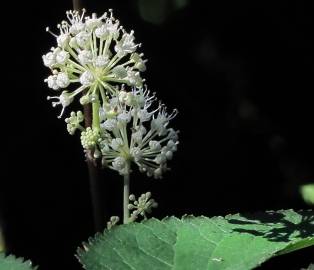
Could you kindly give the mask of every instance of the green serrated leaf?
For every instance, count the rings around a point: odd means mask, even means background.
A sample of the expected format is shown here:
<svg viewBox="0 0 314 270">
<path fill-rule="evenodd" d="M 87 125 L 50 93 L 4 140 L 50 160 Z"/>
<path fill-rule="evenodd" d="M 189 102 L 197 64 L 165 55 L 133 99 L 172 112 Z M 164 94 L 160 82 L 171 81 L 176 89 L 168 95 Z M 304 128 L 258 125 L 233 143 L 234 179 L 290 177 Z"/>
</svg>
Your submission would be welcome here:
<svg viewBox="0 0 314 270">
<path fill-rule="evenodd" d="M 314 245 L 314 238 L 312 237 L 308 238 L 306 238 L 302 240 L 298 240 L 296 243 L 292 243 L 287 246 L 286 248 L 281 251 L 278 252 L 277 255 L 281 255 L 289 253 L 297 250 L 300 249 L 307 247 L 312 246 Z"/>
<path fill-rule="evenodd" d="M 84 245 L 84 249 L 78 249 L 78 258 L 86 270 L 120 269 L 143 270 L 165 270 L 169 269 L 176 270 L 227 270 L 240 270 L 253 269 L 272 257 L 306 247 L 314 244 L 314 216 L 313 211 L 304 211 L 282 210 L 280 211 L 270 211 L 253 215 L 243 215 L 239 214 L 213 218 L 188 216 L 178 219 L 174 217 L 168 217 L 162 220 L 152 219 L 139 223 L 118 226 L 111 230 L 107 230 L 101 235 L 96 236 Z"/>
<path fill-rule="evenodd" d="M 38 268 L 33 266 L 32 265 L 31 261 L 28 260 L 26 261 L 25 262 L 23 258 L 17 258 L 14 256 L 13 255 L 5 256 L 4 253 L 0 253 L 0 269 L 3 270 L 35 270 Z"/>
</svg>

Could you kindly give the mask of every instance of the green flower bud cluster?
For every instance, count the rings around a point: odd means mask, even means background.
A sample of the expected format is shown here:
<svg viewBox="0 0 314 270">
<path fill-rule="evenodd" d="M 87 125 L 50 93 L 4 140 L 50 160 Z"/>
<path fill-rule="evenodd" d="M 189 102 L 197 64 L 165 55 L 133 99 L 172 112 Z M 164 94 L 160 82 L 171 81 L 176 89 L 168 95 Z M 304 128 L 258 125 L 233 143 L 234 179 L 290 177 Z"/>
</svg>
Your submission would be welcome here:
<svg viewBox="0 0 314 270">
<path fill-rule="evenodd" d="M 121 219 L 117 216 L 112 216 L 108 222 L 107 223 L 107 229 L 109 230 L 117 224 L 120 220 Z"/>
<path fill-rule="evenodd" d="M 158 207 L 158 203 L 152 198 L 151 197 L 151 192 L 147 192 L 143 194 L 136 200 L 135 195 L 131 194 L 129 197 L 130 202 L 131 202 L 128 206 L 128 210 L 133 210 L 130 217 L 130 221 L 134 221 L 134 220 L 138 219 L 139 216 L 141 216 L 145 219 L 147 219 L 147 215 L 145 214 L 149 214 L 151 213 L 153 208 L 157 208 Z"/>
<path fill-rule="evenodd" d="M 84 130 L 84 128 L 79 124 L 84 121 L 84 116 L 82 112 L 80 111 L 76 112 L 78 113 L 72 112 L 71 111 L 70 117 L 65 119 L 65 121 L 67 124 L 67 129 L 70 135 L 74 135 L 74 134 L 77 129 Z"/>
<path fill-rule="evenodd" d="M 94 149 L 100 137 L 99 130 L 97 129 L 93 129 L 90 127 L 89 127 L 84 131 L 82 131 L 81 136 L 81 143 L 84 149 L 88 149 L 89 150 Z"/>
</svg>

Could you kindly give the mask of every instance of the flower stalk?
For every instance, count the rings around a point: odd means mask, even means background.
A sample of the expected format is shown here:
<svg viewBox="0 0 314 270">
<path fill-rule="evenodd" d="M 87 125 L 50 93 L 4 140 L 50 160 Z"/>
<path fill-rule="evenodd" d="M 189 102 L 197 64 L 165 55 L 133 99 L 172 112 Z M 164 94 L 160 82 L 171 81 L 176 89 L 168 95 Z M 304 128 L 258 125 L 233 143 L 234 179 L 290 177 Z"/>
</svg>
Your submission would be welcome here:
<svg viewBox="0 0 314 270">
<path fill-rule="evenodd" d="M 128 173 L 124 175 L 124 179 L 123 196 L 123 224 L 127 224 L 129 221 L 129 219 L 130 215 L 128 206 L 129 204 L 130 186 L 130 173 Z"/>
</svg>

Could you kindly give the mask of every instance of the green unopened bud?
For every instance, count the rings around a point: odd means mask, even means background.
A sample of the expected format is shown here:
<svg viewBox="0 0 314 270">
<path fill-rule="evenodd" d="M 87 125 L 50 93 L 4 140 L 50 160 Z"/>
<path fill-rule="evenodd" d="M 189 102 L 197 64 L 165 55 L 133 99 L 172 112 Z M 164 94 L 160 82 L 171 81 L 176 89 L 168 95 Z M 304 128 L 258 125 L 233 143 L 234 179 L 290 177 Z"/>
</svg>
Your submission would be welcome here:
<svg viewBox="0 0 314 270">
<path fill-rule="evenodd" d="M 113 216 L 109 219 L 111 220 L 107 222 L 107 228 L 108 230 L 115 226 L 119 221 L 121 219 L 117 216 Z"/>
<path fill-rule="evenodd" d="M 79 124 L 84 120 L 84 116 L 82 112 L 80 111 L 79 111 L 76 113 L 72 111 L 69 118 L 66 118 L 65 121 L 67 124 L 67 129 L 70 135 L 73 135 L 77 129 L 81 129 L 82 131 L 83 127 Z"/>
<path fill-rule="evenodd" d="M 90 127 L 89 126 L 86 130 L 81 133 L 81 142 L 84 149 L 94 149 L 95 146 L 97 142 L 100 137 L 99 131 L 97 129 L 93 129 Z"/>
<path fill-rule="evenodd" d="M 97 149 L 96 148 L 93 155 L 95 159 L 97 159 L 101 157 L 101 152 Z"/>
<path fill-rule="evenodd" d="M 90 103 L 90 99 L 88 95 L 85 95 L 80 98 L 80 102 L 82 105 L 86 105 L 86 104 Z"/>
</svg>

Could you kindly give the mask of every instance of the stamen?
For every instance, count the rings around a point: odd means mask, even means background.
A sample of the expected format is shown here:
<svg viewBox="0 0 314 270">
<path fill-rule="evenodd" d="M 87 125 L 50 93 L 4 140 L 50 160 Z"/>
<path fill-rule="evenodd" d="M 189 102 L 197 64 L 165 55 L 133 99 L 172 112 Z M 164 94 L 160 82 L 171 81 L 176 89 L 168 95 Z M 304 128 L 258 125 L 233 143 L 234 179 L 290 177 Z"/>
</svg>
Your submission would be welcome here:
<svg viewBox="0 0 314 270">
<path fill-rule="evenodd" d="M 57 35 L 51 31 L 49 27 L 46 27 L 46 32 L 48 32 L 52 35 L 57 38 L 59 36 Z"/>
</svg>

